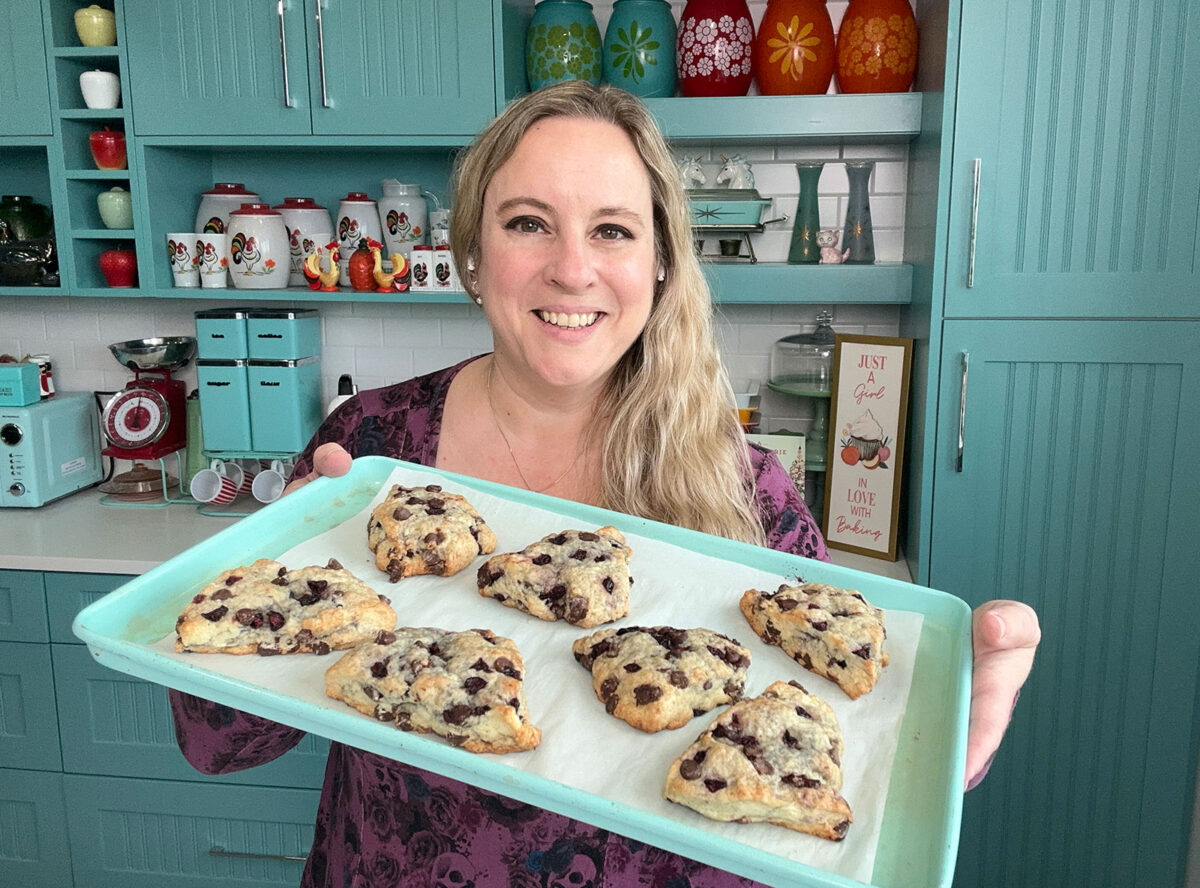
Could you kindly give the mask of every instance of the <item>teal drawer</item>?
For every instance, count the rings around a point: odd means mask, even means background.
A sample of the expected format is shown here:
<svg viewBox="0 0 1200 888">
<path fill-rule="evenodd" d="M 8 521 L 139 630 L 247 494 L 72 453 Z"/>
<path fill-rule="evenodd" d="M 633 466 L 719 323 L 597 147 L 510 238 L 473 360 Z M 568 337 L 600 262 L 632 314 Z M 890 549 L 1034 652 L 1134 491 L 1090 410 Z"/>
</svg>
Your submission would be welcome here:
<svg viewBox="0 0 1200 888">
<path fill-rule="evenodd" d="M 296 748 L 267 765 L 228 775 L 212 776 L 199 774 L 179 753 L 166 688 L 108 669 L 96 663 L 84 645 L 51 645 L 62 741 L 64 770 L 73 773 L 156 778 L 318 789 L 322 784 L 329 741 L 312 734 L 307 735 Z"/>
<path fill-rule="evenodd" d="M 72 632 L 71 625 L 77 613 L 88 605 L 132 579 L 134 576 L 99 574 L 46 572 L 45 577 L 45 595 L 49 618 L 49 635 L 52 642 L 83 644 Z"/>
<path fill-rule="evenodd" d="M 44 642 L 49 640 L 43 578 L 40 572 L 5 570 L 0 572 L 0 641 Z"/>
<path fill-rule="evenodd" d="M 311 846 L 319 792 L 169 781 L 67 775 L 63 776 L 75 883 L 90 888 L 229 888 L 233 886 L 294 886 L 299 883 L 304 860 Z"/>
<path fill-rule="evenodd" d="M 58 771 L 61 767 L 57 718 L 54 703 L 54 692 L 49 645 L 14 642 L 0 642 L 0 762 L 10 767 Z"/>
<path fill-rule="evenodd" d="M 69 888 L 72 884 L 67 824 L 61 773 L 0 769 L 0 863 L 0 880 L 4 885 L 25 888 Z"/>
</svg>

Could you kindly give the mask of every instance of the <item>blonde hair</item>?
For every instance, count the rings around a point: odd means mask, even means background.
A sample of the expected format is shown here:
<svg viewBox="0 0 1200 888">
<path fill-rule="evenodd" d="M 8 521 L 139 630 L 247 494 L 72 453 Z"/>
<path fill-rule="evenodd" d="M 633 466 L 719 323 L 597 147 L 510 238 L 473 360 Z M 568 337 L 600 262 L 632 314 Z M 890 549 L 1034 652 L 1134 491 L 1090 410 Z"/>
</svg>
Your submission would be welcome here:
<svg viewBox="0 0 1200 888">
<path fill-rule="evenodd" d="M 540 119 L 562 116 L 612 123 L 627 134 L 644 164 L 651 184 L 656 253 L 666 278 L 657 286 L 652 310 L 642 334 L 615 366 L 595 422 L 603 441 L 603 507 L 730 538 L 762 544 L 765 536 L 754 499 L 752 472 L 746 445 L 733 407 L 732 389 L 719 355 L 713 330 L 711 294 L 693 247 L 689 205 L 672 155 L 652 116 L 637 98 L 612 86 L 595 87 L 584 81 L 570 81 L 548 86 L 513 101 L 455 161 L 451 246 L 457 268 L 478 260 L 485 190 L 496 172 L 511 156 L 527 130 Z"/>
</svg>

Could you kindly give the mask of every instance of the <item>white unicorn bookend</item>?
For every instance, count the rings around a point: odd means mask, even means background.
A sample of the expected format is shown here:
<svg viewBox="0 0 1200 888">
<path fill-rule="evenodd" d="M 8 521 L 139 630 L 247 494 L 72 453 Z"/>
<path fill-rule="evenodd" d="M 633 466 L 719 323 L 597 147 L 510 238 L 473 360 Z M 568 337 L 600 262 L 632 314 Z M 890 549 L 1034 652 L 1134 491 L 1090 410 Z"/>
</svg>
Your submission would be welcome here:
<svg viewBox="0 0 1200 888">
<path fill-rule="evenodd" d="M 755 184 L 750 162 L 741 154 L 735 154 L 729 157 L 722 156 L 723 165 L 717 175 L 716 180 L 716 185 L 725 185 L 732 189 L 753 189 Z"/>
<path fill-rule="evenodd" d="M 706 184 L 707 179 L 701 164 L 701 157 L 684 157 L 679 158 L 679 172 L 685 188 L 690 189 L 703 188 Z"/>
</svg>

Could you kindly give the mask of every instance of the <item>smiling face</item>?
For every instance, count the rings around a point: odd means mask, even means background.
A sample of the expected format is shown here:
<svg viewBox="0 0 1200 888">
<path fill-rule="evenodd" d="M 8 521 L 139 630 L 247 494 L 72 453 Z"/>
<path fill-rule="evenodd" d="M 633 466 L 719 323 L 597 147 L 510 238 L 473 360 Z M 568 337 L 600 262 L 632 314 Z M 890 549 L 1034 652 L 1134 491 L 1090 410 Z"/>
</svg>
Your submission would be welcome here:
<svg viewBox="0 0 1200 888">
<path fill-rule="evenodd" d="M 628 135 L 611 123 L 555 116 L 538 122 L 523 136 L 512 156 L 497 171 L 484 194 L 477 290 L 493 330 L 496 358 L 507 373 L 519 375 L 526 384 L 554 387 L 599 387 L 642 331 L 651 311 L 657 269 L 650 179 Z"/>
</svg>

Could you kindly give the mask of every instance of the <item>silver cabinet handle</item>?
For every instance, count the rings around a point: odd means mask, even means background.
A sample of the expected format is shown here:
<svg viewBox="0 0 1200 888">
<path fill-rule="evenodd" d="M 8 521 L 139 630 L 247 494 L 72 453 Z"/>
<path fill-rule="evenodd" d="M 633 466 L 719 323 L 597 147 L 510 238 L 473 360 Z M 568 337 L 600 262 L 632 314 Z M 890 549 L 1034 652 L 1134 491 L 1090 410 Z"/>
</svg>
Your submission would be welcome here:
<svg viewBox="0 0 1200 888">
<path fill-rule="evenodd" d="M 288 56 L 286 42 L 286 34 L 284 14 L 284 0 L 277 0 L 277 13 L 279 20 L 281 57 L 284 93 L 284 105 L 289 108 L 293 107 L 290 91 L 290 85 L 288 67 Z"/>
<path fill-rule="evenodd" d="M 969 251 L 966 287 L 973 287 L 975 265 L 976 243 L 981 182 L 981 158 L 975 158 L 973 166 L 973 182 L 969 239 Z"/>
<path fill-rule="evenodd" d="M 212 856 L 231 858 L 250 859 L 275 860 L 293 862 L 306 862 L 307 856 L 275 855 L 227 851 L 221 846 L 214 846 L 210 848 L 208 853 Z"/>
<path fill-rule="evenodd" d="M 327 108 L 331 107 L 328 97 L 327 88 L 323 33 L 322 0 L 314 0 L 315 16 L 317 27 L 318 49 L 318 58 L 322 100 L 323 107 Z"/>
<path fill-rule="evenodd" d="M 955 471 L 960 474 L 963 469 L 963 460 L 965 441 L 965 417 L 967 396 L 969 353 L 964 351 L 961 355 L 961 379 L 960 406 L 958 422 L 958 435 Z"/>
</svg>

